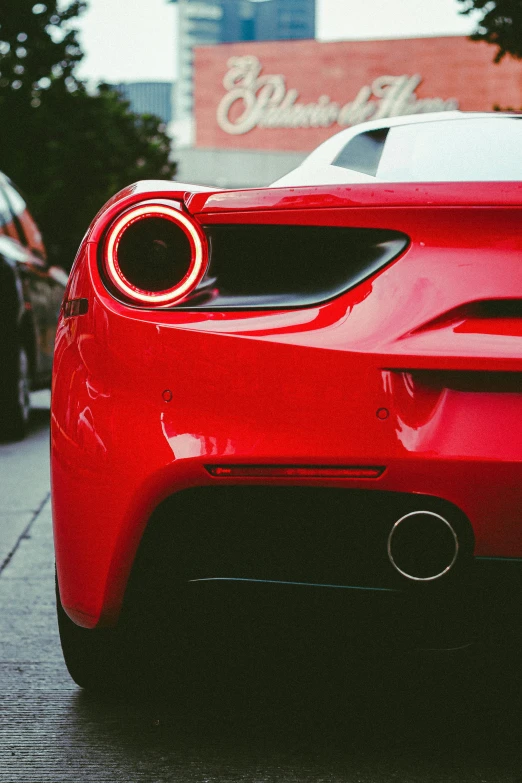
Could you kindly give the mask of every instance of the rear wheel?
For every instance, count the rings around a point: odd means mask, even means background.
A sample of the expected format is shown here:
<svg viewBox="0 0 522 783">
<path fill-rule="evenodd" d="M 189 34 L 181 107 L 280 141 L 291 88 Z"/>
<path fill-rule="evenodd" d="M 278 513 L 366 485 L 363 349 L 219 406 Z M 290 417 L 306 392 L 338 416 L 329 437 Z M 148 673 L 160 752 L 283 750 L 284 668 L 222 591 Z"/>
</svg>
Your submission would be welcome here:
<svg viewBox="0 0 522 783">
<path fill-rule="evenodd" d="M 104 629 L 86 629 L 76 625 L 69 617 L 62 606 L 58 585 L 56 580 L 56 597 L 58 625 L 63 654 L 67 668 L 73 680 L 81 687 L 94 690 L 108 690 L 120 688 L 125 685 L 128 673 L 123 654 L 122 634 L 119 627 Z"/>
<path fill-rule="evenodd" d="M 8 362 L 6 371 L 2 378 L 0 386 L 0 439 L 5 440 L 22 440 L 26 434 L 30 413 L 30 372 L 28 356 L 24 347 L 19 345 L 11 361 Z"/>
</svg>

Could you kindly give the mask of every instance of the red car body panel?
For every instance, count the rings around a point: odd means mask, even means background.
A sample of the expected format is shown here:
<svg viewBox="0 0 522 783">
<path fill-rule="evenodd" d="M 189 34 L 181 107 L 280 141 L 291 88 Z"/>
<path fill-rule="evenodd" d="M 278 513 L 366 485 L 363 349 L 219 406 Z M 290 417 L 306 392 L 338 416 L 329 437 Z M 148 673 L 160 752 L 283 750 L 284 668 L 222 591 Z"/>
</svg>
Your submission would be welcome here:
<svg viewBox="0 0 522 783">
<path fill-rule="evenodd" d="M 189 487 L 223 484 L 318 485 L 426 494 L 454 503 L 472 522 L 477 557 L 522 558 L 522 317 L 512 302 L 522 302 L 522 187 L 515 183 L 328 186 L 217 193 L 192 193 L 168 183 L 142 183 L 119 193 L 97 216 L 83 242 L 70 278 L 65 300 L 87 299 L 88 312 L 60 320 L 56 344 L 52 415 L 52 485 L 57 565 L 62 605 L 77 624 L 90 628 L 116 622 L 136 553 L 149 517 L 164 498 Z M 149 198 L 181 200 L 202 226 L 219 223 L 302 225 L 389 229 L 407 234 L 411 243 L 396 260 L 341 296 L 314 306 L 280 310 L 197 311 L 169 309 L 141 309 L 120 302 L 109 293 L 100 276 L 98 249 L 108 223 L 127 206 Z M 214 478 L 206 468 L 213 465 L 383 466 L 379 478 Z"/>
</svg>

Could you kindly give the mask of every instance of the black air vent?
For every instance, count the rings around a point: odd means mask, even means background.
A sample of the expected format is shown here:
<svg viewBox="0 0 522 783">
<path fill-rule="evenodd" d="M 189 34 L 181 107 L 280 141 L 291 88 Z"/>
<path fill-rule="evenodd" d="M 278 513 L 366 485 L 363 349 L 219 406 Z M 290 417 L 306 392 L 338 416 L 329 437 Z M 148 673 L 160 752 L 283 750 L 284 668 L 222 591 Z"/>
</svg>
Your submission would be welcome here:
<svg viewBox="0 0 522 783">
<path fill-rule="evenodd" d="M 180 307 L 190 309 L 266 309 L 310 306 L 336 297 L 358 284 L 393 260 L 407 247 L 410 239 L 402 233 L 386 230 L 330 227 L 252 225 L 212 225 L 204 228 L 210 242 L 210 262 L 207 275 L 193 296 Z"/>
</svg>

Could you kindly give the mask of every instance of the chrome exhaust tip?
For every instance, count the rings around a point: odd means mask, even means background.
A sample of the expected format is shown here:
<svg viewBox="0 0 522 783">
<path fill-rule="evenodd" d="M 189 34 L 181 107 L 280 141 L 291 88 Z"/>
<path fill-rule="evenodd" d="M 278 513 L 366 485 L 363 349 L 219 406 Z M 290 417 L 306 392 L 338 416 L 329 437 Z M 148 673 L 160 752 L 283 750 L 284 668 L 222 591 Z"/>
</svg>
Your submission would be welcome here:
<svg viewBox="0 0 522 783">
<path fill-rule="evenodd" d="M 448 520 L 435 512 L 421 510 L 408 513 L 396 521 L 389 534 L 387 545 L 388 558 L 396 571 L 409 580 L 420 582 L 430 582 L 441 578 L 455 566 L 459 552 L 459 542 L 456 532 Z"/>
</svg>

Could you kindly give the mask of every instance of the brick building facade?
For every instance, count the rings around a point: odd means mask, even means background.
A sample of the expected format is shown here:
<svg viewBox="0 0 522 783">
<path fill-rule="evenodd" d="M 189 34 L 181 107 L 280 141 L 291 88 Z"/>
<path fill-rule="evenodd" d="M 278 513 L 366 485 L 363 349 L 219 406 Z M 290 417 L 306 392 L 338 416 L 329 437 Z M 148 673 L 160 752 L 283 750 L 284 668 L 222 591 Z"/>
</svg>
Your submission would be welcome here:
<svg viewBox="0 0 522 783">
<path fill-rule="evenodd" d="M 196 49 L 195 85 L 196 147 L 294 151 L 309 151 L 342 127 L 382 116 L 458 108 L 465 111 L 490 111 L 495 106 L 522 108 L 522 64 L 509 58 L 498 64 L 493 63 L 494 47 L 462 37 L 452 37 L 333 42 L 301 41 L 246 43 Z"/>
</svg>

